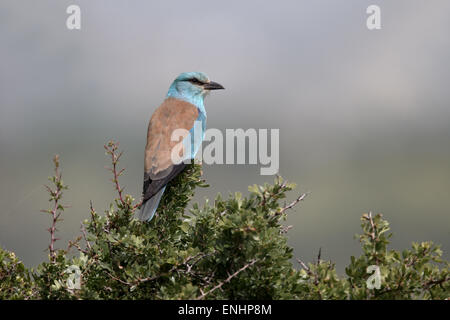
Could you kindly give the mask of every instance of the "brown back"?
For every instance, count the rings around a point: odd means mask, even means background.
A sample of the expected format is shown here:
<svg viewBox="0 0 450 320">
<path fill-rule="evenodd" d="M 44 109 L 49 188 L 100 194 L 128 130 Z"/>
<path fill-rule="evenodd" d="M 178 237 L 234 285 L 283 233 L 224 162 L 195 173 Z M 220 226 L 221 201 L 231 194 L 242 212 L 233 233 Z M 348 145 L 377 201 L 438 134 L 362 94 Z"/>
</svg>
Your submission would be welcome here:
<svg viewBox="0 0 450 320">
<path fill-rule="evenodd" d="M 173 165 L 171 157 L 173 147 L 183 140 L 186 135 L 182 136 L 178 141 L 171 141 L 171 137 L 174 130 L 179 129 L 184 129 L 188 131 L 194 126 L 194 122 L 198 117 L 199 110 L 192 104 L 175 98 L 167 98 L 156 110 L 151 117 L 148 128 L 147 142 L 145 154 L 145 173 L 149 174 L 152 180 L 160 179 L 167 175 Z"/>
</svg>

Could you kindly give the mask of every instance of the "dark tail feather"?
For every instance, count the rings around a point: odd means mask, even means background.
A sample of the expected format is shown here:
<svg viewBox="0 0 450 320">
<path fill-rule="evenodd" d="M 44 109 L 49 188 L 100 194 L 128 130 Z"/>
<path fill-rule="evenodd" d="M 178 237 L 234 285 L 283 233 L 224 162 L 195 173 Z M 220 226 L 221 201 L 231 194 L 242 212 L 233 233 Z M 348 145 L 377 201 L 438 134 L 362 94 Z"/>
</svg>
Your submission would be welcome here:
<svg viewBox="0 0 450 320">
<path fill-rule="evenodd" d="M 165 190 L 166 186 L 164 186 L 161 190 L 157 192 L 154 196 L 145 202 L 142 206 L 139 212 L 138 218 L 142 221 L 150 221 L 153 217 L 157 209 L 160 202 L 162 196 Z"/>
</svg>

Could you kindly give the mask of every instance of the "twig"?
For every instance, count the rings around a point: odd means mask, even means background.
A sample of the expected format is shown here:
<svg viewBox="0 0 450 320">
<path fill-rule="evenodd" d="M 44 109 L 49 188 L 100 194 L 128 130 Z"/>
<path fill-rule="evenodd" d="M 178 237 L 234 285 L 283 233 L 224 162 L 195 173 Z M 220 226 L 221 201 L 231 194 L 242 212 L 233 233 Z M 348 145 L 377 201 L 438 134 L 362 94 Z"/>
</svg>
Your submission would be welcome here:
<svg viewBox="0 0 450 320">
<path fill-rule="evenodd" d="M 245 265 L 234 273 L 230 275 L 229 276 L 229 277 L 214 287 L 208 291 L 203 293 L 198 297 L 197 296 L 196 300 L 201 300 L 205 298 L 208 295 L 218 289 L 219 289 L 225 284 L 229 282 L 240 273 L 245 270 L 251 266 L 256 263 L 257 260 L 255 259 Z"/>
<path fill-rule="evenodd" d="M 78 236 L 75 240 L 76 241 L 70 241 L 69 239 L 69 244 L 67 250 L 68 251 L 73 247 L 74 247 L 79 251 L 85 253 L 83 254 L 88 254 L 88 251 L 82 248 L 81 247 L 79 243 L 80 239 L 81 241 L 82 236 Z"/>
<path fill-rule="evenodd" d="M 45 185 L 45 187 L 51 196 L 50 201 L 53 201 L 53 208 L 48 210 L 41 210 L 41 212 L 49 213 L 52 217 L 52 225 L 48 230 L 50 234 L 50 243 L 48 248 L 50 256 L 50 261 L 54 264 L 56 261 L 55 242 L 59 240 L 56 236 L 56 224 L 59 220 L 60 216 L 63 210 L 69 206 L 60 205 L 60 201 L 64 190 L 68 188 L 62 184 L 62 175 L 59 170 L 59 155 L 55 155 L 53 159 L 54 164 L 55 168 L 55 175 L 49 179 L 52 181 L 55 186 L 54 190 L 49 187 L 50 186 Z"/>
<path fill-rule="evenodd" d="M 316 269 L 315 267 L 314 272 L 301 260 L 298 257 L 296 260 L 307 273 L 310 277 L 314 277 L 314 279 L 313 284 L 316 286 L 318 295 L 320 300 L 322 300 L 322 295 L 318 286 L 319 282 L 319 275 L 317 271 L 320 263 L 321 255 L 321 249 L 320 247 L 319 251 L 316 264 Z"/>
<path fill-rule="evenodd" d="M 143 202 L 143 199 L 140 200 L 140 201 L 131 208 L 132 212 L 133 212 L 141 206 Z"/>
<path fill-rule="evenodd" d="M 373 212 L 369 212 L 368 217 L 371 227 L 372 231 L 370 234 L 370 236 L 375 243 L 376 240 L 376 227 L 373 220 L 372 213 Z"/>
<path fill-rule="evenodd" d="M 310 275 L 312 275 L 313 274 L 311 270 L 303 261 L 298 258 L 296 258 L 297 261 L 306 272 Z"/>
<path fill-rule="evenodd" d="M 314 284 L 317 286 L 319 283 L 319 275 L 317 271 L 320 264 L 321 256 L 321 248 L 320 246 L 317 258 L 316 266 L 315 277 Z M 320 290 L 318 287 L 318 294 L 320 298 L 322 300 Z"/>
<path fill-rule="evenodd" d="M 88 242 L 87 237 L 86 230 L 83 223 L 81 223 L 81 230 L 83 234 L 83 237 L 86 243 L 89 250 L 90 252 L 92 249 L 92 248 L 89 241 Z"/>
<path fill-rule="evenodd" d="M 122 204 L 125 204 L 122 193 L 123 193 L 123 188 L 121 188 L 119 182 L 119 178 L 123 173 L 126 169 L 120 169 L 119 171 L 117 166 L 120 158 L 122 156 L 123 152 L 121 152 L 117 153 L 118 148 L 119 144 L 118 142 L 110 141 L 108 143 L 104 145 L 107 154 L 111 155 L 112 168 L 107 168 L 113 173 L 113 177 L 112 182 L 114 183 L 116 191 L 118 192 L 119 198 Z"/>
<path fill-rule="evenodd" d="M 110 273 L 107 271 L 105 271 L 108 276 L 110 276 L 112 279 L 117 281 L 121 283 L 129 286 L 133 286 L 134 284 L 120 279 L 120 278 L 114 276 Z"/>
<path fill-rule="evenodd" d="M 377 228 L 373 220 L 372 212 L 370 211 L 368 214 L 363 216 L 365 219 L 369 221 L 371 227 L 371 231 L 368 234 L 373 243 L 374 243 L 372 255 L 374 257 L 376 266 L 377 264 L 378 266 L 380 261 L 379 259 L 376 250 L 376 244 L 379 240 L 377 237 Z"/>
<path fill-rule="evenodd" d="M 289 226 L 283 226 L 280 228 L 280 232 L 283 233 L 288 233 L 289 230 L 293 228 L 293 226 L 291 225 L 287 225 Z"/>
<path fill-rule="evenodd" d="M 277 212 L 276 215 L 281 215 L 287 210 L 292 208 L 301 201 L 304 200 L 309 193 L 303 193 L 296 199 L 288 205 L 280 209 L 281 210 Z"/>
</svg>

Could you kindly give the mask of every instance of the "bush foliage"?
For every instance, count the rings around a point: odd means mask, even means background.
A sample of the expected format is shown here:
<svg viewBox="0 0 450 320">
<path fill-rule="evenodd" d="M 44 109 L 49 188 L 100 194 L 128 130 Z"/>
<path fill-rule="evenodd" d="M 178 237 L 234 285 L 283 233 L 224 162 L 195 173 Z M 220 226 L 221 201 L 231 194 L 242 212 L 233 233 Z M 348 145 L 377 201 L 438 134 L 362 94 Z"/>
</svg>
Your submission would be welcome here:
<svg viewBox="0 0 450 320">
<path fill-rule="evenodd" d="M 61 203 L 63 191 L 67 188 L 62 182 L 58 158 L 54 159 L 56 173 L 50 180 L 54 187 L 47 187 L 52 205 L 46 212 L 53 218 L 50 230 L 49 260 L 28 271 L 13 253 L 0 248 L 0 299 L 275 299 L 449 299 L 449 263 L 441 259 L 442 251 L 431 242 L 413 243 L 412 248 L 403 251 L 389 250 L 389 223 L 380 215 L 364 214 L 361 219 L 362 234 L 358 237 L 363 250 L 359 257 L 351 257 L 345 276 L 338 276 L 333 262 L 321 260 L 320 253 L 317 261 L 306 263 L 298 259 L 293 265 L 293 249 L 287 245 L 286 234 L 290 228 L 282 225 L 289 210 L 306 197 L 305 193 L 289 204 L 284 204 L 286 194 L 295 187 L 278 176 L 272 185 L 249 187 L 249 197 L 237 193 L 225 199 L 218 195 L 214 201 L 201 207 L 197 204 L 187 209 L 196 187 L 207 187 L 201 176 L 201 165 L 192 164 L 170 183 L 153 220 L 144 224 L 134 217 L 140 205 L 132 196 L 124 194 L 118 180 L 123 171 L 117 167 L 121 154 L 116 143 L 111 142 L 104 146 L 112 162 L 113 183 L 118 195 L 105 214 L 99 214 L 91 204 L 89 218 L 82 222 L 80 237 L 70 242 L 68 250 L 55 249 L 56 226 L 65 207 Z M 370 265 L 379 270 L 379 287 L 371 285 Z"/>
</svg>

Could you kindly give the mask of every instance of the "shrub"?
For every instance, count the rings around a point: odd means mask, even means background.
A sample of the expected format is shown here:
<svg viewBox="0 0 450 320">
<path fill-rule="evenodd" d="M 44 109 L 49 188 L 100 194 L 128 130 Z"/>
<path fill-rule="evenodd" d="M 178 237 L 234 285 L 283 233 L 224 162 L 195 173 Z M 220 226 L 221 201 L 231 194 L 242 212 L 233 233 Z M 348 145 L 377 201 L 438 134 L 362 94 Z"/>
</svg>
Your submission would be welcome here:
<svg viewBox="0 0 450 320">
<path fill-rule="evenodd" d="M 91 202 L 89 219 L 82 222 L 81 235 L 69 244 L 69 250 L 57 250 L 55 232 L 59 217 L 66 207 L 60 204 L 65 188 L 59 170 L 59 158 L 54 158 L 55 174 L 50 179 L 55 188 L 47 187 L 52 204 L 51 209 L 44 211 L 51 215 L 49 260 L 28 271 L 12 252 L 0 250 L 0 299 L 280 299 L 446 299 L 450 296 L 448 262 L 442 261 L 442 251 L 430 242 L 413 243 L 412 249 L 401 252 L 386 249 L 390 239 L 389 224 L 381 215 L 364 214 L 361 219 L 363 232 L 359 237 L 362 248 L 362 256 L 352 258 L 343 278 L 336 273 L 334 262 L 321 260 L 320 252 L 317 261 L 306 264 L 298 258 L 299 270 L 292 263 L 293 249 L 287 245 L 286 234 L 290 228 L 282 225 L 289 210 L 306 197 L 304 193 L 290 204 L 281 204 L 294 185 L 277 176 L 273 184 L 249 187 L 249 197 L 236 193 L 225 199 L 218 195 L 212 204 L 207 202 L 201 207 L 197 204 L 186 210 L 196 187 L 207 187 L 201 176 L 201 165 L 192 164 L 170 183 L 154 218 L 147 224 L 133 218 L 140 205 L 132 196 L 124 194 L 118 178 L 124 173 L 118 166 L 120 155 L 117 143 L 110 142 L 104 147 L 112 162 L 113 183 L 118 195 L 104 215 L 98 214 Z M 378 285 L 367 269 L 379 272 Z"/>
</svg>

